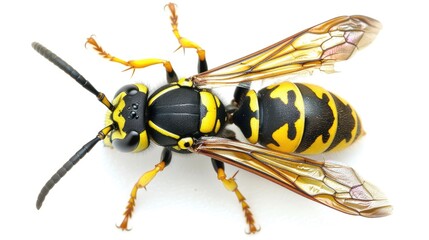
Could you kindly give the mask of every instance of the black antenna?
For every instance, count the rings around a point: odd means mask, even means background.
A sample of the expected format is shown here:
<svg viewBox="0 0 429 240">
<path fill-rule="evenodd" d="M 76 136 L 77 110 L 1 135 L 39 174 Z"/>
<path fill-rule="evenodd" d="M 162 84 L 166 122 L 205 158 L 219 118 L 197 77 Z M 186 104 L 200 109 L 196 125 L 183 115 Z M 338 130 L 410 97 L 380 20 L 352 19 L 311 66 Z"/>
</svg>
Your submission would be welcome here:
<svg viewBox="0 0 429 240">
<path fill-rule="evenodd" d="M 45 198 L 49 192 L 69 170 L 93 148 L 100 140 L 104 139 L 109 132 L 113 129 L 113 125 L 109 125 L 101 130 L 96 137 L 87 143 L 70 158 L 44 185 L 39 194 L 36 204 L 37 209 L 40 209 L 42 205 Z"/>
<path fill-rule="evenodd" d="M 39 43 L 33 41 L 32 46 L 36 51 L 65 72 L 74 79 L 82 86 L 97 97 L 97 99 L 105 105 L 109 110 L 113 111 L 114 109 L 113 105 L 109 101 L 104 94 L 96 90 L 88 80 L 87 80 L 71 66 L 55 54 L 45 47 Z"/>
<path fill-rule="evenodd" d="M 110 131 L 114 128 L 113 124 L 104 128 L 99 132 L 95 138 L 91 140 L 87 143 L 70 158 L 59 170 L 49 179 L 41 190 L 38 197 L 36 205 L 37 209 L 40 209 L 42 205 L 45 198 L 49 192 L 61 178 L 101 140 L 103 140 Z M 99 101 L 103 103 L 109 110 L 114 111 L 114 106 L 110 102 L 105 96 L 104 94 L 96 90 L 89 81 L 88 81 L 72 67 L 58 56 L 42 45 L 36 42 L 32 42 L 32 47 L 39 53 L 53 63 L 78 82 L 82 86 L 97 97 Z"/>
</svg>

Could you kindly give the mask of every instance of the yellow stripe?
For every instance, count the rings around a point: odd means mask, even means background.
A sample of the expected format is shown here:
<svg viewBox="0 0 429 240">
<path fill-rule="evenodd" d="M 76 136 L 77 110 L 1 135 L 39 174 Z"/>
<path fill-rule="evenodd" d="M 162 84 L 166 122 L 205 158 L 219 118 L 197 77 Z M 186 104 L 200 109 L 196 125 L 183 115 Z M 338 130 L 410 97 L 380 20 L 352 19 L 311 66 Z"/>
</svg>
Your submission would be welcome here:
<svg viewBox="0 0 429 240">
<path fill-rule="evenodd" d="M 148 90 L 147 86 L 143 85 L 145 84 L 140 84 L 136 83 L 138 84 L 134 84 L 139 90 L 139 91 L 144 93 L 147 94 Z"/>
<path fill-rule="evenodd" d="M 248 138 L 247 139 L 249 142 L 254 144 L 257 143 L 259 135 L 259 119 L 257 119 L 253 117 L 253 118 L 250 119 L 251 132 L 251 136 Z"/>
<path fill-rule="evenodd" d="M 180 78 L 177 83 L 181 86 L 187 87 L 191 87 L 193 86 L 193 82 L 192 81 L 187 79 L 188 78 Z"/>
<path fill-rule="evenodd" d="M 150 127 L 158 132 L 163 135 L 166 136 L 176 139 L 179 139 L 180 137 L 180 136 L 170 132 L 158 126 L 151 121 L 149 119 L 149 123 L 148 121 Z"/>
<path fill-rule="evenodd" d="M 155 95 L 151 97 L 149 102 L 148 105 L 149 106 L 151 106 L 154 101 L 162 95 L 166 93 L 175 89 L 180 88 L 178 85 L 174 85 L 172 86 L 167 88 L 161 91 Z"/>
<path fill-rule="evenodd" d="M 252 117 L 250 120 L 251 136 L 248 138 L 247 139 L 249 142 L 254 144 L 258 142 L 259 134 L 259 125 L 260 121 L 259 120 L 259 116 L 255 116 L 257 117 Z M 246 94 L 246 97 L 249 97 L 250 100 L 249 103 L 250 110 L 254 113 L 258 111 L 259 109 L 259 107 L 257 95 L 255 91 L 253 89 Z"/>
<path fill-rule="evenodd" d="M 126 96 L 126 94 L 125 92 L 121 92 L 113 101 L 114 106 L 116 106 L 115 109 L 112 114 L 113 121 L 118 125 L 118 129 L 121 133 L 122 134 L 123 129 L 125 125 L 126 119 L 120 114 L 125 107 L 125 102 L 123 99 L 124 96 Z M 118 138 L 123 139 L 123 137 L 119 137 L 117 134 L 113 134 L 114 138 Z M 117 132 L 119 131 L 114 131 Z"/>
<path fill-rule="evenodd" d="M 216 133 L 218 133 L 221 126 L 220 120 L 218 119 L 216 123 L 215 132 Z"/>
<path fill-rule="evenodd" d="M 245 95 L 250 98 L 250 100 L 249 105 L 252 112 L 255 112 L 260 109 L 259 108 L 257 96 L 255 91 L 253 90 L 250 91 Z"/>
<path fill-rule="evenodd" d="M 216 105 L 219 109 L 220 105 L 220 101 L 219 98 L 215 95 L 214 96 L 216 103 Z"/>
<path fill-rule="evenodd" d="M 143 132 L 139 134 L 140 139 L 139 144 L 136 148 L 136 149 L 133 150 L 133 152 L 139 152 L 145 150 L 149 145 L 149 139 L 147 133 L 147 132 L 145 129 Z"/>
<path fill-rule="evenodd" d="M 171 148 L 175 148 L 173 149 L 180 151 L 183 150 L 178 146 L 174 146 Z"/>
<path fill-rule="evenodd" d="M 200 130 L 200 132 L 204 133 L 208 133 L 212 132 L 215 126 L 217 118 L 217 110 L 215 100 L 213 96 L 210 92 L 201 91 L 200 94 L 201 100 L 201 104 L 202 104 L 206 107 L 207 111 L 206 115 L 205 115 L 201 121 Z"/>
</svg>

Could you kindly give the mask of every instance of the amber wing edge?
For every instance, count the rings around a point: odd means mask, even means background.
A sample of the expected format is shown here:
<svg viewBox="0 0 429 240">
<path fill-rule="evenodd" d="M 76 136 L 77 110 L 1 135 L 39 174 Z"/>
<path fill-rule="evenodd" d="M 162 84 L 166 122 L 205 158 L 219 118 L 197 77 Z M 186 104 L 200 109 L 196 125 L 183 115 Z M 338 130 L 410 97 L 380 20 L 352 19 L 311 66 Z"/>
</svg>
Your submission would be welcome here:
<svg viewBox="0 0 429 240">
<path fill-rule="evenodd" d="M 279 152 L 247 143 L 215 137 L 203 137 L 197 141 L 189 150 L 193 152 L 207 156 L 235 166 L 265 178 L 307 198 L 320 203 L 337 210 L 348 214 L 369 217 L 383 217 L 391 214 L 393 208 L 389 203 L 385 196 L 373 185 L 359 177 L 358 175 L 352 168 L 335 163 L 312 160 L 312 159 L 301 156 Z"/>
<path fill-rule="evenodd" d="M 189 78 L 198 86 L 204 88 L 208 88 L 229 85 L 236 85 L 242 82 L 246 82 L 276 78 L 285 78 L 290 75 L 298 74 L 302 72 L 311 72 L 316 69 L 326 72 L 334 72 L 333 68 L 335 63 L 349 59 L 356 51 L 369 45 L 376 37 L 382 26 L 380 22 L 370 17 L 359 15 L 343 16 L 334 18 L 313 27 L 309 28 L 258 51 L 236 60 L 193 76 Z"/>
</svg>

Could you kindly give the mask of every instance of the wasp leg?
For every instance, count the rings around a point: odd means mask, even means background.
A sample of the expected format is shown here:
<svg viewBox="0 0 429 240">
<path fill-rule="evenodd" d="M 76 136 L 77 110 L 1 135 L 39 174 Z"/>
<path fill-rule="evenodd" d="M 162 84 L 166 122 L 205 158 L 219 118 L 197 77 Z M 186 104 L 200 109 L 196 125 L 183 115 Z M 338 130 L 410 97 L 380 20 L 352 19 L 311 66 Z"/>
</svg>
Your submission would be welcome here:
<svg viewBox="0 0 429 240">
<path fill-rule="evenodd" d="M 249 206 L 245 200 L 245 198 L 238 189 L 238 186 L 235 180 L 235 176 L 237 175 L 238 171 L 232 177 L 228 179 L 226 178 L 225 169 L 224 163 L 213 158 L 211 159 L 213 167 L 217 174 L 218 178 L 223 184 L 226 189 L 235 193 L 239 202 L 242 206 L 245 215 L 246 221 L 249 227 L 249 233 L 254 233 L 258 232 L 261 228 L 256 227 L 254 218 Z M 226 128 L 218 135 L 222 137 L 233 140 L 237 140 L 235 132 Z"/>
<path fill-rule="evenodd" d="M 230 178 L 227 179 L 224 169 L 224 163 L 212 158 L 212 163 L 214 168 L 217 173 L 218 178 L 223 184 L 226 189 L 235 193 L 238 200 L 242 207 L 243 212 L 246 219 L 246 223 L 248 224 L 249 228 L 248 234 L 252 234 L 257 232 L 261 229 L 255 225 L 255 221 L 253 217 L 253 215 L 248 204 L 247 205 L 246 199 L 241 193 L 238 189 L 238 186 L 235 180 L 235 177 L 238 172 L 238 171 Z"/>
<path fill-rule="evenodd" d="M 127 61 L 117 57 L 113 56 L 105 51 L 97 42 L 92 36 L 88 38 L 87 37 L 87 41 L 85 45 L 90 44 L 94 50 L 98 52 L 99 55 L 113 62 L 119 63 L 128 67 L 128 68 L 123 71 L 132 70 L 134 75 L 135 70 L 139 68 L 144 68 L 152 65 L 159 64 L 163 64 L 166 71 L 167 79 L 169 83 L 173 82 L 177 82 L 178 78 L 170 62 L 171 61 L 161 59 L 153 58 L 141 59 L 135 60 L 131 60 Z"/>
<path fill-rule="evenodd" d="M 164 149 L 161 156 L 161 161 L 156 166 L 155 164 L 155 168 L 143 174 L 139 179 L 132 189 L 126 210 L 123 215 L 124 215 L 124 218 L 121 224 L 117 227 L 121 229 L 122 230 L 128 230 L 128 222 L 131 217 L 134 210 L 135 205 L 135 201 L 137 197 L 137 193 L 138 189 L 143 188 L 147 189 L 146 188 L 147 185 L 151 182 L 158 172 L 162 171 L 171 161 L 172 154 L 170 149 L 164 148 Z"/>
<path fill-rule="evenodd" d="M 170 18 L 171 22 L 172 30 L 180 45 L 179 46 L 176 50 L 176 51 L 180 49 L 181 48 L 185 49 L 186 48 L 191 48 L 196 49 L 199 59 L 198 68 L 198 72 L 201 73 L 207 71 L 207 65 L 205 53 L 205 50 L 201 48 L 198 44 L 186 38 L 181 36 L 178 29 L 178 16 L 176 12 L 176 6 L 174 3 L 170 3 L 165 6 L 169 8 L 171 14 Z"/>
</svg>

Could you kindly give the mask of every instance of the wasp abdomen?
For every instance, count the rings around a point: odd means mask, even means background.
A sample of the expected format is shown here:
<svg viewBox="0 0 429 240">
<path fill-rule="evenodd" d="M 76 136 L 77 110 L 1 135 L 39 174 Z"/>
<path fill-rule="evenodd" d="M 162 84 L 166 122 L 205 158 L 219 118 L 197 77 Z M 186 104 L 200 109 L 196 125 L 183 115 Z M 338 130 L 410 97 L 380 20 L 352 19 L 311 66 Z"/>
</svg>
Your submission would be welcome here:
<svg viewBox="0 0 429 240">
<path fill-rule="evenodd" d="M 247 139 L 252 143 L 258 143 L 272 149 L 284 152 L 294 152 L 306 154 L 315 154 L 343 149 L 355 141 L 362 133 L 360 120 L 354 109 L 344 100 L 322 88 L 311 84 L 286 82 L 261 89 L 258 93 L 254 91 L 249 91 L 240 107 L 234 114 L 234 122 L 241 130 Z"/>
</svg>

